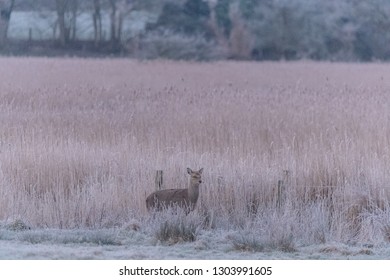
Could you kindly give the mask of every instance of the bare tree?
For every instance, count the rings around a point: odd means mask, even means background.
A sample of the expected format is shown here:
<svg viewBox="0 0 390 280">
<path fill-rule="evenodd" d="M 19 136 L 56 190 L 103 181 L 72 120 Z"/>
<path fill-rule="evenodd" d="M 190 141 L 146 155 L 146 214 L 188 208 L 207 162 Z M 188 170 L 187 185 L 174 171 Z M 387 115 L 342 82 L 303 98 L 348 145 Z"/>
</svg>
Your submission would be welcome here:
<svg viewBox="0 0 390 280">
<path fill-rule="evenodd" d="M 78 7 L 78 0 L 71 0 L 70 7 L 71 18 L 70 19 L 70 40 L 75 41 L 76 39 L 77 25 Z"/>
<path fill-rule="evenodd" d="M 76 40 L 76 24 L 78 4 L 78 0 L 56 0 L 56 8 L 58 21 L 59 31 L 59 37 L 61 45 L 64 46 L 69 43 L 70 40 Z"/>
<path fill-rule="evenodd" d="M 121 30 L 117 29 L 122 26 L 121 22 L 122 20 L 122 16 L 120 11 L 118 11 L 118 7 L 117 6 L 119 1 L 117 0 L 109 0 L 110 8 L 111 9 L 110 16 L 110 23 L 111 21 L 110 28 L 110 40 L 113 45 L 114 45 L 119 41 L 120 33 Z"/>
<path fill-rule="evenodd" d="M 4 45 L 4 44 L 7 40 L 7 34 L 12 11 L 14 7 L 15 0 L 0 0 L 0 46 Z"/>
<path fill-rule="evenodd" d="M 94 7 L 93 17 L 94 33 L 94 38 L 95 46 L 98 47 L 102 40 L 102 21 L 101 8 L 101 4 L 100 0 L 95 0 L 93 1 Z"/>
<path fill-rule="evenodd" d="M 131 11 L 133 7 L 134 1 L 130 0 L 109 0 L 110 10 L 111 8 L 110 17 L 110 40 L 113 47 L 117 46 L 120 43 L 121 39 L 122 32 L 123 20 L 126 14 L 127 14 Z"/>
<path fill-rule="evenodd" d="M 58 20 L 59 32 L 59 36 L 60 42 L 62 46 L 65 46 L 68 40 L 67 29 L 66 30 L 65 18 L 65 14 L 67 7 L 68 0 L 56 0 L 56 7 Z"/>
</svg>

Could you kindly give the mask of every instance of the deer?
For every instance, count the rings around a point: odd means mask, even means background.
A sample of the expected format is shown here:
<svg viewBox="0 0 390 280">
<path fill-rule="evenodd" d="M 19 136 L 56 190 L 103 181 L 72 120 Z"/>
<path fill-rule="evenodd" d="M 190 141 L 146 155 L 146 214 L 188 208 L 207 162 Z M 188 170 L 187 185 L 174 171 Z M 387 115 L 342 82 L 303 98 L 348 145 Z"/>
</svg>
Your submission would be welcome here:
<svg viewBox="0 0 390 280">
<path fill-rule="evenodd" d="M 182 189 L 168 189 L 156 191 L 150 194 L 146 199 L 146 204 L 148 211 L 161 211 L 170 207 L 179 207 L 183 209 L 186 215 L 193 211 L 196 205 L 199 195 L 199 187 L 202 182 L 201 177 L 203 171 L 203 167 L 198 171 L 193 171 L 189 168 L 187 168 L 187 172 L 190 176 L 188 188 Z"/>
</svg>

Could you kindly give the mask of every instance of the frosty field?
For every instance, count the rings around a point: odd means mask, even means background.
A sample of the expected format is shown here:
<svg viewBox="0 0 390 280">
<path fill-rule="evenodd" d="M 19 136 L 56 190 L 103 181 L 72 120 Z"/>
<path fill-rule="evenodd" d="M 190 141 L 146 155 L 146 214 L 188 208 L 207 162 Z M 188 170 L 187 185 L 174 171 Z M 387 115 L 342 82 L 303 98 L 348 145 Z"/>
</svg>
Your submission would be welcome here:
<svg viewBox="0 0 390 280">
<path fill-rule="evenodd" d="M 315 259 L 388 259 L 390 255 L 390 173 L 390 66 L 386 64 L 352 64 L 301 62 L 287 63 L 214 62 L 206 63 L 101 59 L 0 58 L 0 259 Z M 199 200 L 195 211 L 189 214 L 167 212 L 151 214 L 146 211 L 145 197 L 155 189 L 155 170 L 163 170 L 163 188 L 183 188 L 187 186 L 187 167 L 195 169 L 204 168 Z"/>
</svg>

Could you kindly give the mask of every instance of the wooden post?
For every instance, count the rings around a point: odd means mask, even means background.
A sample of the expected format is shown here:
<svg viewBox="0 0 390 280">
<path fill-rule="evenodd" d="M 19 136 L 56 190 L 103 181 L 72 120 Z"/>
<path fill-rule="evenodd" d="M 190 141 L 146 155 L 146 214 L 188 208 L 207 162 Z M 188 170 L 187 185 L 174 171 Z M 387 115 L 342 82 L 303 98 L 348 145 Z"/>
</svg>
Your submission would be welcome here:
<svg viewBox="0 0 390 280">
<path fill-rule="evenodd" d="M 156 190 L 161 190 L 163 186 L 163 172 L 162 170 L 158 170 L 156 171 L 155 182 L 155 186 Z"/>
<path fill-rule="evenodd" d="M 284 190 L 284 181 L 282 180 L 278 180 L 277 191 L 277 207 L 280 208 L 284 199 L 283 200 Z"/>
<path fill-rule="evenodd" d="M 290 182 L 290 171 L 288 170 L 283 170 L 283 178 L 282 180 L 278 180 L 277 189 L 277 207 L 280 208 L 284 202 L 285 198 L 285 192 L 286 184 L 288 185 Z"/>
</svg>

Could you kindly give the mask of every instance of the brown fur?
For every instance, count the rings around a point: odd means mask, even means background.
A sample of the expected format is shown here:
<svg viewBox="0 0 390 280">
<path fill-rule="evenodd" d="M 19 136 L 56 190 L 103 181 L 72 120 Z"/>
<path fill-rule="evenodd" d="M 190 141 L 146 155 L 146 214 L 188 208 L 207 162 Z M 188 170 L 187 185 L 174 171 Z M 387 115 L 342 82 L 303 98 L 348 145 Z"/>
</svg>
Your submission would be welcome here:
<svg viewBox="0 0 390 280">
<path fill-rule="evenodd" d="M 189 184 L 188 188 L 184 189 L 171 189 L 161 190 L 154 192 L 147 197 L 146 202 L 146 206 L 149 211 L 154 210 L 160 211 L 165 209 L 169 207 L 179 207 L 184 209 L 187 214 L 195 208 L 199 195 L 199 186 L 201 182 L 201 175 L 203 171 L 203 167 L 198 171 L 193 171 L 189 168 L 187 168 L 187 171 L 190 176 Z"/>
</svg>

